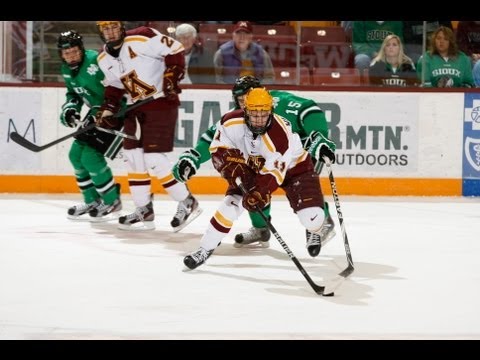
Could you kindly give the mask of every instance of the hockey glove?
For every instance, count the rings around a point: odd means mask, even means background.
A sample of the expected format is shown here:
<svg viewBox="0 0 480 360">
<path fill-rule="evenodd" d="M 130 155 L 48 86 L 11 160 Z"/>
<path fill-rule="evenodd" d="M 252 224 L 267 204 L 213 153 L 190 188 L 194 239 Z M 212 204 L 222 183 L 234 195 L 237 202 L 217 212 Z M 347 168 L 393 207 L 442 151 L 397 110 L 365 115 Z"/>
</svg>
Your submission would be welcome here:
<svg viewBox="0 0 480 360">
<path fill-rule="evenodd" d="M 220 149 L 212 154 L 212 161 L 214 166 L 224 179 L 226 179 L 231 186 L 236 186 L 235 179 L 239 177 L 244 185 L 248 188 L 255 176 L 255 174 L 251 168 L 247 166 L 242 154 L 238 149 Z"/>
<path fill-rule="evenodd" d="M 242 203 L 244 208 L 250 212 L 255 211 L 258 209 L 262 209 L 270 203 L 271 198 L 271 194 L 267 189 L 258 187 L 259 186 L 255 186 L 247 192 L 243 197 Z"/>
<path fill-rule="evenodd" d="M 176 95 L 181 93 L 182 90 L 179 88 L 178 84 L 184 77 L 184 70 L 180 67 L 176 65 L 172 65 L 167 67 L 164 72 L 163 77 L 163 91 L 166 98 L 172 95 L 176 96 Z"/>
<path fill-rule="evenodd" d="M 99 110 L 101 106 L 93 106 L 89 111 L 87 115 L 81 123 L 81 127 L 83 128 L 88 126 L 93 123 L 96 123 L 96 114 Z M 98 129 L 94 128 L 76 137 L 78 139 L 86 141 L 85 139 L 86 139 L 92 136 L 96 136 L 97 134 L 97 130 Z"/>
<path fill-rule="evenodd" d="M 323 157 L 325 156 L 332 162 L 330 163 L 335 163 L 335 156 L 334 152 L 336 148 L 336 146 L 334 142 L 325 137 L 319 132 L 315 131 L 316 132 L 312 132 L 305 142 L 304 147 L 315 161 L 319 161 L 323 162 Z"/>
<path fill-rule="evenodd" d="M 77 123 L 80 119 L 80 113 L 74 108 L 65 108 L 62 112 L 61 116 L 60 117 L 61 123 L 65 126 L 73 128 L 75 127 Z"/>
<path fill-rule="evenodd" d="M 120 124 L 119 119 L 113 116 L 113 112 L 107 109 L 103 110 L 100 110 L 97 112 L 95 117 L 97 126 L 102 127 L 106 129 L 112 129 L 116 128 Z"/>
<path fill-rule="evenodd" d="M 200 165 L 200 153 L 196 150 L 192 148 L 188 150 L 181 154 L 177 162 L 172 169 L 173 175 L 177 181 L 181 182 L 185 182 L 191 178 L 195 174 L 198 169 Z"/>
</svg>

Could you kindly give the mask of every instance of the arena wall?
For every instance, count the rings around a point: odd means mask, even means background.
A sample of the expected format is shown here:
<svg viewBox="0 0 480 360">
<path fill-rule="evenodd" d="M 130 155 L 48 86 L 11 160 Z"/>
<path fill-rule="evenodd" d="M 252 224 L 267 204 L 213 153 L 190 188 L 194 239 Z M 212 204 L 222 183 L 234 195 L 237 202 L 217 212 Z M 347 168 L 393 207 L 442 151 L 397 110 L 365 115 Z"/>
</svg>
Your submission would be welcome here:
<svg viewBox="0 0 480 360">
<path fill-rule="evenodd" d="M 302 96 L 314 99 L 325 111 L 329 122 L 331 137 L 337 144 L 337 163 L 333 166 L 339 192 L 346 195 L 423 195 L 427 196 L 446 195 L 480 195 L 480 94 L 456 92 L 448 93 L 420 92 L 304 91 L 292 91 Z M 0 87 L 0 193 L 78 193 L 68 155 L 71 139 L 38 153 L 23 148 L 9 139 L 9 132 L 16 131 L 38 145 L 43 145 L 73 131 L 59 123 L 59 110 L 64 100 L 65 89 L 61 87 Z M 232 105 L 231 93 L 227 90 L 211 90 L 185 89 L 181 95 L 182 103 L 176 132 L 175 151 L 169 154 L 172 164 L 181 152 L 193 146 L 203 131 L 220 118 Z M 194 193 L 207 194 L 222 194 L 226 184 L 208 162 L 203 165 L 196 177 L 189 181 L 189 187 Z M 128 192 L 123 152 L 111 163 L 116 177 L 122 184 L 123 191 Z M 327 194 L 331 191 L 325 171 L 320 183 Z M 154 180 L 154 192 L 164 193 L 163 189 Z"/>
</svg>

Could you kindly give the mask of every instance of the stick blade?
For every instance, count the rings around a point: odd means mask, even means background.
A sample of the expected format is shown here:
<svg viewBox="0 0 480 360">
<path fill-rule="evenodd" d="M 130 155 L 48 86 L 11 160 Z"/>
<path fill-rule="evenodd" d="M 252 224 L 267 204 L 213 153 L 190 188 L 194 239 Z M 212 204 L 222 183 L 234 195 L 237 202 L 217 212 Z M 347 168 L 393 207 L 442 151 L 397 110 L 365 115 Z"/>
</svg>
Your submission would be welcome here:
<svg viewBox="0 0 480 360">
<path fill-rule="evenodd" d="M 343 283 L 346 278 L 354 272 L 354 267 L 349 265 L 348 267 L 331 279 L 326 282 L 325 287 L 323 295 L 326 296 L 334 296 L 334 291 Z"/>
<path fill-rule="evenodd" d="M 14 142 L 32 151 L 37 152 L 41 150 L 42 149 L 38 146 L 32 143 L 24 137 L 19 134 L 16 132 L 11 132 L 10 135 L 10 139 Z"/>
<path fill-rule="evenodd" d="M 338 275 L 336 276 L 330 280 L 329 279 L 325 285 L 324 296 L 333 296 L 336 289 L 344 282 L 345 278 L 345 277 Z"/>
</svg>

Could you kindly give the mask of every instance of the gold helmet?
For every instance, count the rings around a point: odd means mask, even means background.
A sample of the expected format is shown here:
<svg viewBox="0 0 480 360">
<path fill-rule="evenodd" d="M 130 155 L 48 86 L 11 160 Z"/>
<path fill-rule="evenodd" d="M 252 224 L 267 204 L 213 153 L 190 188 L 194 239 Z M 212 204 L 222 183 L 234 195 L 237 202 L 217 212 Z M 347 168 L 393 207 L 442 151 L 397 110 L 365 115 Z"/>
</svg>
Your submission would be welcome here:
<svg viewBox="0 0 480 360">
<path fill-rule="evenodd" d="M 97 21 L 96 24 L 101 37 L 102 41 L 106 43 L 107 47 L 112 48 L 122 44 L 124 39 L 126 35 L 126 31 L 124 25 L 122 21 Z M 118 39 L 114 41 L 106 41 L 103 34 L 103 28 L 109 25 L 117 25 L 120 27 L 121 31 L 120 39 Z"/>
<path fill-rule="evenodd" d="M 247 93 L 245 97 L 244 108 L 244 116 L 246 124 L 250 131 L 256 136 L 266 133 L 272 122 L 273 99 L 269 92 L 264 88 L 251 88 Z"/>
<path fill-rule="evenodd" d="M 273 107 L 273 99 L 269 92 L 264 88 L 251 88 L 247 93 L 245 99 L 245 111 L 252 111 L 256 110 L 263 111 L 272 111 Z"/>
</svg>

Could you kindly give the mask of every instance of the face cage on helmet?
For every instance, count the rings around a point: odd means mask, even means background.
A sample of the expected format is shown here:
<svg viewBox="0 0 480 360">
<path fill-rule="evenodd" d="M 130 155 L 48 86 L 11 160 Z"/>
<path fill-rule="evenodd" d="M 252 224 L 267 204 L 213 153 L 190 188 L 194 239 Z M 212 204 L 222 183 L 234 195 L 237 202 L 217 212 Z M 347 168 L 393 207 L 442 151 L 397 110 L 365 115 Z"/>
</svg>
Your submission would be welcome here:
<svg viewBox="0 0 480 360">
<path fill-rule="evenodd" d="M 97 27 L 100 34 L 101 40 L 111 49 L 115 48 L 117 46 L 122 44 L 126 36 L 126 31 L 124 25 L 122 21 L 98 21 L 97 23 Z M 103 34 L 103 26 L 109 25 L 113 23 L 118 23 L 120 27 L 121 32 L 120 37 L 118 40 L 107 42 Z"/>
<path fill-rule="evenodd" d="M 252 134 L 256 136 L 265 134 L 268 130 L 270 127 L 272 123 L 272 114 L 271 112 L 264 126 L 260 128 L 258 127 L 254 127 L 250 121 L 250 118 L 246 111 L 244 117 L 247 126 L 248 128 L 252 133 Z"/>
</svg>

